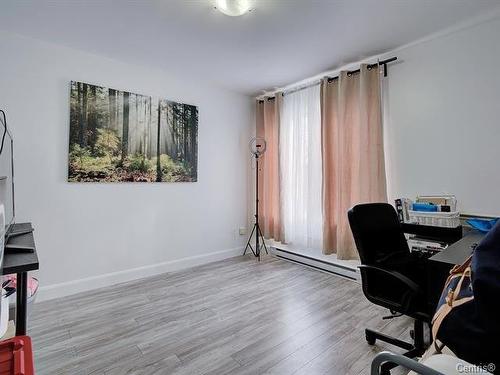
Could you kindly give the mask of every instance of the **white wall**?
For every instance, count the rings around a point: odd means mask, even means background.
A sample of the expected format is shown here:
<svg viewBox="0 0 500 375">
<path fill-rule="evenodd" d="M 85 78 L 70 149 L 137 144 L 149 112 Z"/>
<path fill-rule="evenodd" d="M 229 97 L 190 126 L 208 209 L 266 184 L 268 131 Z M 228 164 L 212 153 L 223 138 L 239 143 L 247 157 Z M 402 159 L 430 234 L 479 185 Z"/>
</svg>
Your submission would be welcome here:
<svg viewBox="0 0 500 375">
<path fill-rule="evenodd" d="M 134 66 L 76 50 L 10 34 L 0 33 L 0 107 L 6 111 L 9 125 L 15 137 L 15 169 L 17 221 L 33 221 L 40 263 L 41 298 L 48 298 L 121 281 L 239 254 L 246 238 L 238 235 L 238 227 L 247 225 L 247 160 L 247 143 L 252 127 L 253 99 L 217 88 L 191 77 L 188 70 L 181 76 L 144 67 Z M 67 170 L 69 122 L 69 80 L 78 80 L 133 92 L 158 96 L 199 106 L 199 140 L 198 183 L 127 183 L 117 184 L 67 183 Z"/>
<path fill-rule="evenodd" d="M 490 215 L 500 215 L 500 104 L 500 19 L 496 18 L 462 30 L 395 51 L 386 56 L 397 55 L 399 63 L 390 66 L 388 81 L 388 121 L 386 125 L 387 135 L 386 141 L 388 170 L 389 194 L 391 200 L 398 196 L 414 197 L 418 194 L 449 193 L 456 194 L 463 212 Z"/>
</svg>

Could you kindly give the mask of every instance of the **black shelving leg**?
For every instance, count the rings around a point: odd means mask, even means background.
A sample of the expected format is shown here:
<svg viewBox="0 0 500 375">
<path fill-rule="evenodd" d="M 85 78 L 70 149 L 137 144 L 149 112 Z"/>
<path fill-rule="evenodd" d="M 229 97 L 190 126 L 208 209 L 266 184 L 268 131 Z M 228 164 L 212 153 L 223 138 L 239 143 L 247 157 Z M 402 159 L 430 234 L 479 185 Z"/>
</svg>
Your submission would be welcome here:
<svg viewBox="0 0 500 375">
<path fill-rule="evenodd" d="M 22 272 L 17 274 L 16 303 L 16 336 L 21 336 L 26 335 L 27 329 L 27 299 L 28 277 L 28 272 Z"/>
</svg>

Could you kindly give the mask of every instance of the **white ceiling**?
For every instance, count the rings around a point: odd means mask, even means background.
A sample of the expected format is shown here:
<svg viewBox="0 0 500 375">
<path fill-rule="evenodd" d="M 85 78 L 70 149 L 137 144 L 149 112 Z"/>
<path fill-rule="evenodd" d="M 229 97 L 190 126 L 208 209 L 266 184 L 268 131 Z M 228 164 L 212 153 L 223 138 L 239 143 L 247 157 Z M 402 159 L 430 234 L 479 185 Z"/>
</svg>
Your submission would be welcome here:
<svg viewBox="0 0 500 375">
<path fill-rule="evenodd" d="M 228 17 L 214 10 L 212 0 L 0 0 L 0 29 L 6 30 L 103 55 L 127 62 L 159 68 L 172 72 L 189 71 L 194 78 L 203 76 L 217 84 L 245 94 L 254 94 L 291 83 L 350 62 L 387 51 L 471 18 L 496 10 L 499 4 L 498 0 L 255 0 L 255 10 L 241 17 Z"/>
</svg>

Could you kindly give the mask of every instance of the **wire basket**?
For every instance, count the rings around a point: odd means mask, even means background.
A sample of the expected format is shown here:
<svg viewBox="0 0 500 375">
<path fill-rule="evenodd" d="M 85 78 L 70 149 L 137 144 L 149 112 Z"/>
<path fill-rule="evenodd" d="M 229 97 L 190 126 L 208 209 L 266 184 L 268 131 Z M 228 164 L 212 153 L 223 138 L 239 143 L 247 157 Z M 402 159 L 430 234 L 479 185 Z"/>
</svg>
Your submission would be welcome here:
<svg viewBox="0 0 500 375">
<path fill-rule="evenodd" d="M 460 214 L 458 211 L 452 212 L 425 212 L 409 210 L 409 222 L 418 224 L 423 225 L 443 227 L 450 228 L 457 228 L 460 224 Z"/>
</svg>

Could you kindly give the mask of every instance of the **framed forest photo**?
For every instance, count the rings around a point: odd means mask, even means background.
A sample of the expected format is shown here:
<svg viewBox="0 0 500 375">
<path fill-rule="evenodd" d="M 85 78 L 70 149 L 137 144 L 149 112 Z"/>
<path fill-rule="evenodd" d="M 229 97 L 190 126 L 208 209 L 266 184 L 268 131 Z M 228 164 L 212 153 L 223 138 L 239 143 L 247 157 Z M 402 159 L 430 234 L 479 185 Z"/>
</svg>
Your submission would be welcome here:
<svg viewBox="0 0 500 375">
<path fill-rule="evenodd" d="M 74 182 L 197 182 L 198 110 L 195 106 L 128 92 L 72 81 L 70 92 L 70 123 L 68 181 Z"/>
</svg>

